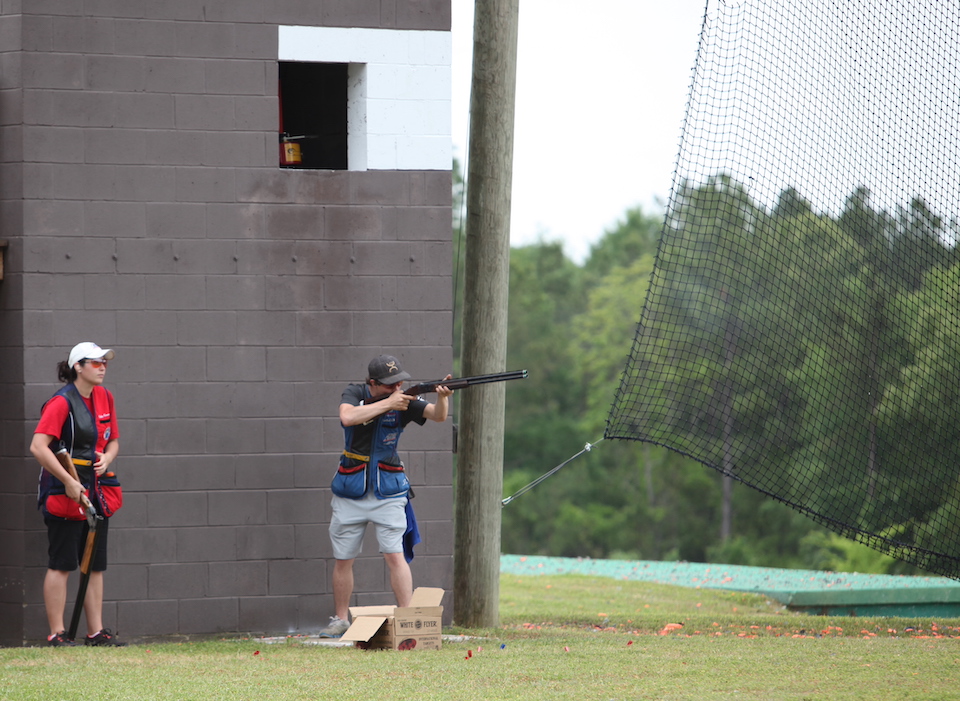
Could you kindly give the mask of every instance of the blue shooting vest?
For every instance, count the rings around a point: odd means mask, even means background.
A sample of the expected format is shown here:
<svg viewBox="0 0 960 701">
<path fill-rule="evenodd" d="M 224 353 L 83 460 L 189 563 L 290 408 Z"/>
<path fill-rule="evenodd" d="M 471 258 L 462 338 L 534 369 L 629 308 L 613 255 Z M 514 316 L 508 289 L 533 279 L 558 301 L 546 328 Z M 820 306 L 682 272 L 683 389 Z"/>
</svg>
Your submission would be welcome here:
<svg viewBox="0 0 960 701">
<path fill-rule="evenodd" d="M 399 439 L 406 425 L 412 421 L 421 425 L 426 422 L 422 414 L 427 403 L 422 400 L 413 400 L 406 411 L 389 411 L 362 425 L 344 427 L 345 446 L 331 487 L 333 494 L 344 498 L 359 499 L 371 491 L 380 500 L 407 496 L 410 486 L 397 450 Z M 344 397 L 354 396 L 362 389 L 361 405 L 370 398 L 369 388 L 364 385 L 351 385 L 344 393 Z"/>
</svg>

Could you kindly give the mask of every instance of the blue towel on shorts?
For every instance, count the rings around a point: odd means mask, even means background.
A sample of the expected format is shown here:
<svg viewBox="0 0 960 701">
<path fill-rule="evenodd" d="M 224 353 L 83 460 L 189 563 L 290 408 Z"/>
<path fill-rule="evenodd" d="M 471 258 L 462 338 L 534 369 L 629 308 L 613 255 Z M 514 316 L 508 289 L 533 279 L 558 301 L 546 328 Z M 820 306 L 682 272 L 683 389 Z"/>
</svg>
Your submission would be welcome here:
<svg viewBox="0 0 960 701">
<path fill-rule="evenodd" d="M 421 542 L 421 539 L 414 511 L 410 499 L 408 499 L 405 509 L 406 517 L 407 521 L 406 528 L 403 538 L 403 547 L 405 560 L 409 563 L 414 559 L 414 554 L 413 550 L 414 546 Z"/>
</svg>

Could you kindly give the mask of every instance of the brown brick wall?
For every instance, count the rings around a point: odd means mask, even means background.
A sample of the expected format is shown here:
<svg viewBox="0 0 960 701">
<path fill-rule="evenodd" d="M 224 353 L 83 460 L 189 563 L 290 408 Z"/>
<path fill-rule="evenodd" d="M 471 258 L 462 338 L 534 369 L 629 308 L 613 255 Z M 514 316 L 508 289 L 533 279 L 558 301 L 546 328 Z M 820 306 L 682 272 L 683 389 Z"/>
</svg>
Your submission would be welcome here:
<svg viewBox="0 0 960 701">
<path fill-rule="evenodd" d="M 85 0 L 0 0 L 0 238 L 10 242 L 0 300 L 0 474 L 16 476 L 0 482 L 0 645 L 40 639 L 46 630 L 42 598 L 46 537 L 33 501 L 37 469 L 26 448 L 42 404 L 57 388 L 55 366 L 73 344 L 87 339 L 118 350 L 106 381 L 117 397 L 122 453 L 115 466 L 125 486 L 126 504 L 112 521 L 104 619 L 124 637 L 233 632 L 311 632 L 331 615 L 328 485 L 342 438 L 335 410 L 344 383 L 363 379 L 367 359 L 383 350 L 400 355 L 416 378 L 430 379 L 451 369 L 451 172 L 344 172 L 280 170 L 277 166 L 277 24 L 450 30 L 450 0 Z M 416 583 L 450 588 L 452 581 L 451 426 L 411 427 L 404 440 L 424 542 L 413 565 Z M 371 532 L 356 571 L 357 603 L 389 601 L 393 596 Z"/>
</svg>

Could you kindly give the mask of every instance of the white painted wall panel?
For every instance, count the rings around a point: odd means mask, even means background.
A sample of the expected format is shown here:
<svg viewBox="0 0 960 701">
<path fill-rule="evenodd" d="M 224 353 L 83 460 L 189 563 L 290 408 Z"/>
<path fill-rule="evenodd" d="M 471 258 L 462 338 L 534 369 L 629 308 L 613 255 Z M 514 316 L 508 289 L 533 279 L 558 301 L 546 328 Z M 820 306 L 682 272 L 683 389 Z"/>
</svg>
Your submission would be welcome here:
<svg viewBox="0 0 960 701">
<path fill-rule="evenodd" d="M 452 44 L 450 31 L 413 31 L 374 29 L 279 26 L 278 60 L 285 61 L 352 63 L 350 71 L 348 118 L 350 132 L 348 142 L 348 166 L 350 170 L 449 170 L 452 166 L 451 111 L 452 72 L 451 68 Z"/>
</svg>

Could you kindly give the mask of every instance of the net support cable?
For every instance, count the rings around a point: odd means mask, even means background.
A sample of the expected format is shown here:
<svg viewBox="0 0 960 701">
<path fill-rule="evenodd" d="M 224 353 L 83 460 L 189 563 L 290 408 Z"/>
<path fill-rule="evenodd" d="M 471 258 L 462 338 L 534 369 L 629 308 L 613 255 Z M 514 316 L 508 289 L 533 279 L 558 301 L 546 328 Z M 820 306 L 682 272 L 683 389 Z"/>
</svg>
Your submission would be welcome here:
<svg viewBox="0 0 960 701">
<path fill-rule="evenodd" d="M 503 507 L 509 504 L 518 497 L 535 487 L 559 471 L 574 460 L 584 454 L 591 451 L 598 444 L 605 439 L 601 438 L 593 443 L 586 443 L 583 449 L 526 485 L 510 496 L 503 499 L 501 505 Z"/>
</svg>

